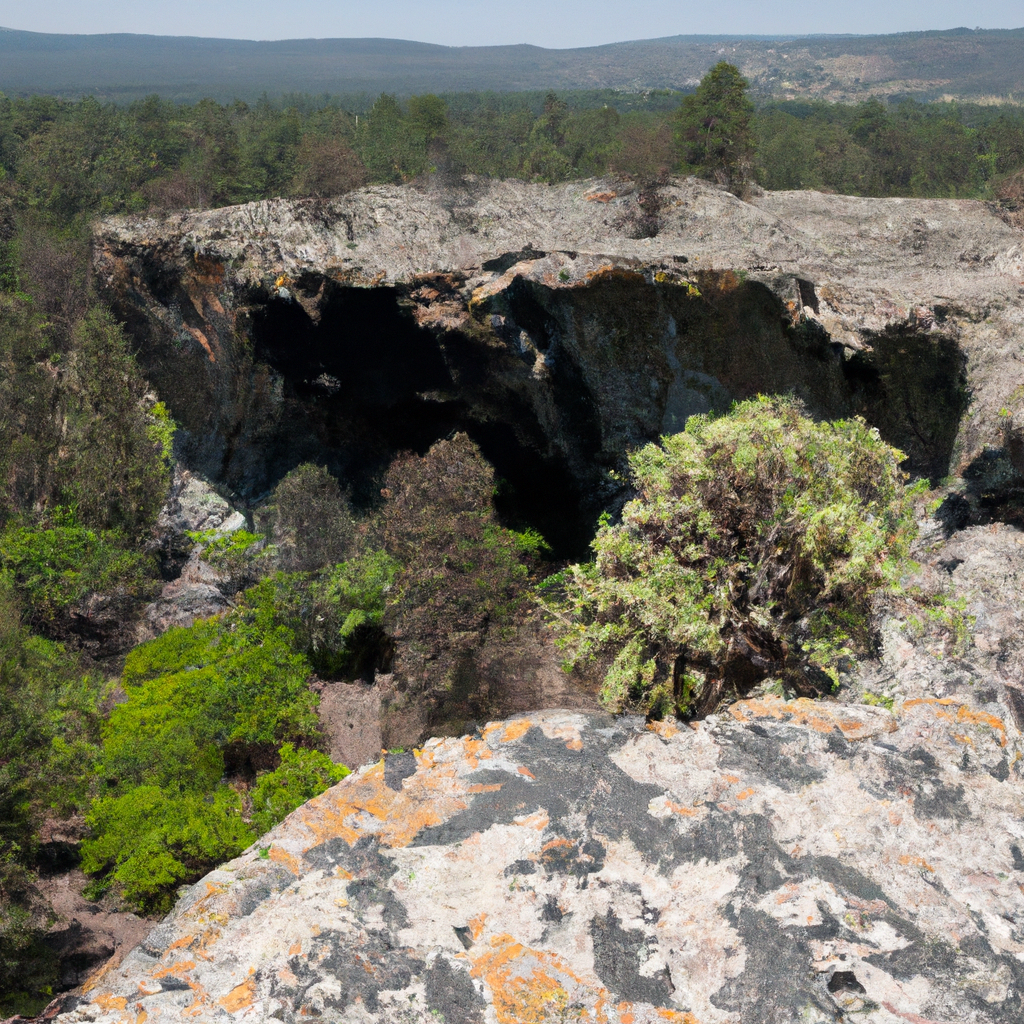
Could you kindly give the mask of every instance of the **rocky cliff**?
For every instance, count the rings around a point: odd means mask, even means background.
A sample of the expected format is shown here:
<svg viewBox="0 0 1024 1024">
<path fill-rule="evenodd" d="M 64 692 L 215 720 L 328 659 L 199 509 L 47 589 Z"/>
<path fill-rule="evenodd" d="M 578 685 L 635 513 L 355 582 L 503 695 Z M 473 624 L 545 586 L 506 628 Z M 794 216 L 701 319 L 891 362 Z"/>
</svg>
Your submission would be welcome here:
<svg viewBox="0 0 1024 1024">
<path fill-rule="evenodd" d="M 273 202 L 158 218 L 116 218 L 100 223 L 95 239 L 95 278 L 139 345 L 143 367 L 184 428 L 182 454 L 193 468 L 249 501 L 304 458 L 324 462 L 364 500 L 372 500 L 376 478 L 397 450 L 419 450 L 458 429 L 467 431 L 506 482 L 504 513 L 541 529 L 560 554 L 583 555 L 597 511 L 614 501 L 625 450 L 683 425 L 686 417 L 759 392 L 793 391 L 821 416 L 863 415 L 909 455 L 911 470 L 938 479 L 952 474 L 970 480 L 971 500 L 999 510 L 1012 503 L 1024 477 L 1024 365 L 1021 361 L 1024 238 L 978 202 L 875 200 L 797 192 L 761 195 L 746 202 L 692 178 L 647 189 L 612 179 L 552 186 L 468 180 L 365 189 L 334 201 Z"/>
</svg>

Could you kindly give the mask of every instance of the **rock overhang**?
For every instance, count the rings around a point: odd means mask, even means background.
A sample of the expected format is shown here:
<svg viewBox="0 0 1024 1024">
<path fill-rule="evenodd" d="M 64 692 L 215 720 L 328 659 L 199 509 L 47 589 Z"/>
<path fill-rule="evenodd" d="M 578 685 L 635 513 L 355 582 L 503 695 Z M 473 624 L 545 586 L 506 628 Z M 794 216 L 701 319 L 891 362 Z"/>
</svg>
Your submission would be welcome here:
<svg viewBox="0 0 1024 1024">
<path fill-rule="evenodd" d="M 682 426 L 686 417 L 762 391 L 794 391 L 816 416 L 863 415 L 909 455 L 911 471 L 932 477 L 966 476 L 974 492 L 1001 502 L 1023 479 L 1013 413 L 1024 401 L 1024 361 L 1020 360 L 1024 258 L 1020 235 L 977 202 L 927 200 L 876 200 L 806 193 L 767 193 L 746 202 L 696 179 L 672 179 L 644 193 L 633 183 L 606 179 L 552 186 L 467 179 L 448 186 L 376 186 L 330 201 L 267 201 L 227 209 L 151 217 L 108 218 L 96 226 L 95 279 L 136 340 L 141 362 L 183 427 L 187 462 L 248 500 L 263 492 L 298 459 L 315 457 L 359 490 L 396 449 L 418 449 L 456 429 L 469 431 L 521 499 L 511 518 L 550 530 L 571 523 L 554 542 L 563 555 L 584 553 L 595 514 L 617 498 L 608 470 L 621 470 L 626 450 Z M 534 521 L 558 479 L 567 482 L 565 507 L 550 523 Z M 402 395 L 374 405 L 367 374 L 380 382 L 404 380 Z M 287 347 L 304 350 L 296 371 Z"/>
</svg>

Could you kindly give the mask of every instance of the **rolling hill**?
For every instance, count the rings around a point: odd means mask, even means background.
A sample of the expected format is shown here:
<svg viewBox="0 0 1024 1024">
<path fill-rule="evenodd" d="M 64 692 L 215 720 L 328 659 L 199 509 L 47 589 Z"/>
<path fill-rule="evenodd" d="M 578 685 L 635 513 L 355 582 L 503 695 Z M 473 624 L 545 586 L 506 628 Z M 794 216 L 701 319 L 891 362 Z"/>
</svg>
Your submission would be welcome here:
<svg viewBox="0 0 1024 1024">
<path fill-rule="evenodd" d="M 944 98 L 1024 100 L 1024 28 L 1011 30 L 956 30 L 876 36 L 762 37 L 682 36 L 562 50 L 528 46 L 452 47 L 390 39 L 308 39 L 264 42 L 199 38 L 132 35 L 58 35 L 0 29 L 0 90 L 8 94 L 52 93 L 74 97 L 88 94 L 123 102 L 153 93 L 177 100 L 255 98 L 263 93 L 358 94 L 554 89 L 571 90 L 608 88 L 626 91 L 691 88 L 711 65 L 724 57 L 741 66 L 759 96 L 822 98 L 847 101 L 871 96 L 910 95 L 924 99 Z"/>
</svg>

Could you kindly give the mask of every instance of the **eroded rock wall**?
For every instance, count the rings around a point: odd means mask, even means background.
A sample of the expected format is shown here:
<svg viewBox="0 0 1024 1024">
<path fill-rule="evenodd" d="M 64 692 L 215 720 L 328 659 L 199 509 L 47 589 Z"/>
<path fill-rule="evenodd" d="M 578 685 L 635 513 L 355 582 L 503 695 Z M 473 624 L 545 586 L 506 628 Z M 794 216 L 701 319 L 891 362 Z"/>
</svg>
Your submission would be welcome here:
<svg viewBox="0 0 1024 1024">
<path fill-rule="evenodd" d="M 664 184 L 654 204 L 627 182 L 596 181 L 550 186 L 468 180 L 448 187 L 373 187 L 332 202 L 272 202 L 158 219 L 118 218 L 101 223 L 96 236 L 96 278 L 136 339 L 145 369 L 183 427 L 186 461 L 244 498 L 254 499 L 303 458 L 324 462 L 368 501 L 381 469 L 399 449 L 420 450 L 458 428 L 470 433 L 509 484 L 505 513 L 542 529 L 561 554 L 582 554 L 597 511 L 615 501 L 617 484 L 607 471 L 621 469 L 626 449 L 681 426 L 687 416 L 762 391 L 794 391 L 819 415 L 862 414 L 908 454 L 912 471 L 933 477 L 964 476 L 992 504 L 1013 498 L 1024 471 L 1015 417 L 1024 411 L 1024 365 L 1021 360 L 1024 253 L 1020 235 L 977 202 L 855 199 L 806 193 L 767 194 L 748 203 L 693 179 Z"/>
</svg>

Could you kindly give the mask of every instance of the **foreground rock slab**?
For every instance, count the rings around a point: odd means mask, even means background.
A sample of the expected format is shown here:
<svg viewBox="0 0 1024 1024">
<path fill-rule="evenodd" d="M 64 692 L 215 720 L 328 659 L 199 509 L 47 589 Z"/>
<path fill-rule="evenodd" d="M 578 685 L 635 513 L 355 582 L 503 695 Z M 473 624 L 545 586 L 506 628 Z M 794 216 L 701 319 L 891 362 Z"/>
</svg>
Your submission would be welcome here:
<svg viewBox="0 0 1024 1024">
<path fill-rule="evenodd" d="M 436 741 L 366 767 L 294 813 L 251 850 L 190 888 L 173 913 L 119 964 L 94 976 L 59 1019 L 69 1022 L 303 1020 L 527 1024 L 567 1020 L 708 1024 L 854 1020 L 883 1024 L 1024 1020 L 1024 803 L 1021 738 L 1012 721 L 950 698 L 905 699 L 896 709 L 763 698 L 743 701 L 695 726 L 551 711 L 489 725 L 474 736 Z"/>
</svg>

